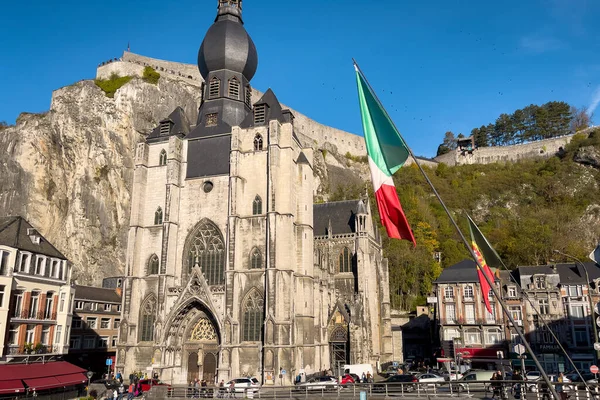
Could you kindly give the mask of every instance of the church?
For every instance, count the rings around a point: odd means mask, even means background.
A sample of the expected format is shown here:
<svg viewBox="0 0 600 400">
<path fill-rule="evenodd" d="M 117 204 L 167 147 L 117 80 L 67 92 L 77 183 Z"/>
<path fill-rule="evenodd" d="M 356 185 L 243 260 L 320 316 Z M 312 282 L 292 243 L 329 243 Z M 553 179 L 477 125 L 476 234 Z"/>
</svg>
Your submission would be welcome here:
<svg viewBox="0 0 600 400">
<path fill-rule="evenodd" d="M 367 197 L 355 200 L 317 204 L 312 200 L 316 185 L 313 168 L 313 149 L 295 134 L 293 113 L 283 108 L 271 89 L 253 104 L 250 83 L 259 65 L 255 45 L 242 24 L 242 0 L 219 0 L 216 20 L 206 34 L 198 53 L 198 68 L 204 80 L 197 121 L 189 121 L 182 108 L 175 109 L 136 147 L 125 277 L 123 285 L 123 312 L 119 335 L 116 370 L 125 375 L 150 368 L 166 383 L 183 384 L 198 378 L 213 382 L 252 375 L 265 384 L 291 384 L 297 374 L 330 370 L 337 375 L 344 364 L 372 364 L 374 368 L 393 359 L 387 260 L 382 257 L 381 239 Z"/>
</svg>

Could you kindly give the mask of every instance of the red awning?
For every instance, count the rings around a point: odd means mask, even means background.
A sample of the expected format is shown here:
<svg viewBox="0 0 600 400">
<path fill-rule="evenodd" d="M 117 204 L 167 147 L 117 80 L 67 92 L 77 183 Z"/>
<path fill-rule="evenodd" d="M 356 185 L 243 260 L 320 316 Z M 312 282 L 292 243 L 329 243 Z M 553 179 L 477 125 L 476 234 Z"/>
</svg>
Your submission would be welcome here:
<svg viewBox="0 0 600 400">
<path fill-rule="evenodd" d="M 0 379 L 6 380 L 35 379 L 45 377 L 50 377 L 80 373 L 85 373 L 86 370 L 64 361 L 57 361 L 57 362 L 22 364 L 15 365 L 9 364 L 0 365 Z"/>
<path fill-rule="evenodd" d="M 19 393 L 24 392 L 25 390 L 21 380 L 3 380 L 1 381 L 0 382 L 0 394 Z"/>
<path fill-rule="evenodd" d="M 30 390 L 34 390 L 39 391 L 64 386 L 54 377 L 44 377 L 42 378 L 28 379 L 24 380 L 25 383 Z"/>
<path fill-rule="evenodd" d="M 68 386 L 75 385 L 87 382 L 87 378 L 84 374 L 80 373 L 76 373 L 78 374 L 63 375 L 55 377 L 61 384 L 63 386 Z"/>
<path fill-rule="evenodd" d="M 502 348 L 458 348 L 454 351 L 460 352 L 465 359 L 478 358 L 497 358 L 497 352 Z"/>
</svg>

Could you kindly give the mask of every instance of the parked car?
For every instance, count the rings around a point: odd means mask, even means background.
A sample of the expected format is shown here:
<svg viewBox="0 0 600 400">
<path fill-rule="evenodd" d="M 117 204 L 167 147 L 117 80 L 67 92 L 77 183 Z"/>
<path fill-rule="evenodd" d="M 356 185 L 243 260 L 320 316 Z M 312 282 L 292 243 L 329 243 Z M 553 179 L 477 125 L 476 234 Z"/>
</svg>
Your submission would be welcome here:
<svg viewBox="0 0 600 400">
<path fill-rule="evenodd" d="M 393 375 L 383 381 L 377 383 L 373 385 L 373 391 L 383 393 L 381 392 L 392 393 L 398 393 L 411 392 L 417 389 L 418 380 L 415 375 Z"/>
<path fill-rule="evenodd" d="M 142 391 L 145 392 L 149 391 L 153 386 L 171 386 L 169 385 L 164 383 L 159 380 L 155 379 L 141 379 L 140 382 L 142 387 Z"/>
<path fill-rule="evenodd" d="M 232 381 L 233 383 L 234 391 L 237 393 L 257 392 L 260 388 L 260 384 L 257 378 L 253 377 L 242 377 L 240 378 L 236 378 L 227 382 L 225 385 L 226 388 L 231 388 Z"/>
<path fill-rule="evenodd" d="M 297 390 L 305 391 L 316 390 L 335 390 L 338 385 L 337 378 L 330 376 L 319 376 L 311 378 L 305 382 L 300 383 L 296 386 Z"/>
<path fill-rule="evenodd" d="M 419 383 L 422 384 L 421 387 L 434 386 L 438 385 L 441 383 L 445 382 L 445 378 L 443 376 L 434 374 L 432 373 L 423 373 L 415 376 L 417 377 Z"/>
<path fill-rule="evenodd" d="M 397 374 L 398 369 L 393 367 L 391 367 L 381 372 L 379 375 L 385 378 L 392 376 Z"/>
<path fill-rule="evenodd" d="M 457 380 L 463 377 L 463 374 L 455 370 L 447 371 L 447 370 L 443 372 L 442 375 L 446 381 L 452 380 L 451 381 Z"/>
<path fill-rule="evenodd" d="M 341 378 L 340 384 L 343 385 L 353 384 L 356 383 L 355 378 L 350 374 L 344 374 Z"/>
<path fill-rule="evenodd" d="M 481 382 L 484 381 L 489 381 L 495 372 L 496 371 L 484 370 L 472 370 L 465 372 L 464 376 L 457 380 L 457 386 L 452 385 L 459 390 L 466 390 L 467 388 L 470 390 L 475 390 L 482 389 L 486 391 L 490 390 L 490 386 L 489 382 Z M 509 379 L 507 376 L 505 379 Z"/>
</svg>

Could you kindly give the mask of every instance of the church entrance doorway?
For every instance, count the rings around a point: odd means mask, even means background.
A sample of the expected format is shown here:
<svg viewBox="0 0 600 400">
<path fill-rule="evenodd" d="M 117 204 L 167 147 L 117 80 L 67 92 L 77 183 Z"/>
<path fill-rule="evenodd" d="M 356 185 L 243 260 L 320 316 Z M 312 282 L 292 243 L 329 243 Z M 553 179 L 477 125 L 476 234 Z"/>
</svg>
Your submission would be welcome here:
<svg viewBox="0 0 600 400">
<path fill-rule="evenodd" d="M 198 355 L 196 352 L 191 352 L 188 357 L 188 366 L 187 382 L 194 382 L 196 378 L 197 379 L 199 378 Z"/>
<path fill-rule="evenodd" d="M 203 368 L 203 379 L 210 384 L 211 383 L 215 382 L 216 370 L 217 364 L 215 355 L 212 353 L 206 353 L 204 357 Z"/>
<path fill-rule="evenodd" d="M 330 356 L 332 372 L 334 372 L 335 376 L 341 376 L 343 372 L 343 368 L 344 364 L 349 364 L 349 356 L 348 335 L 347 328 L 339 326 L 331 333 L 329 342 L 330 352 Z"/>
</svg>

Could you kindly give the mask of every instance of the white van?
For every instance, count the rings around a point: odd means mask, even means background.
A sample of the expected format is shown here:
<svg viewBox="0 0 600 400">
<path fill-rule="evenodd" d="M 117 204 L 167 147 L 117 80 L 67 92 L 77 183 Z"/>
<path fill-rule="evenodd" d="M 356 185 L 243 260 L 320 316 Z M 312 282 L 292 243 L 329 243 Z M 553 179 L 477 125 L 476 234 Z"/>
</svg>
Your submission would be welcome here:
<svg viewBox="0 0 600 400">
<path fill-rule="evenodd" d="M 373 368 L 371 364 L 351 364 L 347 365 L 344 365 L 343 369 L 345 374 L 347 373 L 351 374 L 355 374 L 361 378 L 362 379 L 364 373 L 365 377 L 369 372 L 372 378 L 373 376 L 374 378 L 373 369 Z"/>
<path fill-rule="evenodd" d="M 489 370 L 472 370 L 465 373 L 463 377 L 457 381 L 458 385 L 459 385 L 461 390 L 466 390 L 468 384 L 469 390 L 476 389 L 483 389 L 487 391 L 491 388 L 489 382 L 478 382 L 481 381 L 490 381 L 492 376 L 497 371 Z"/>
</svg>

